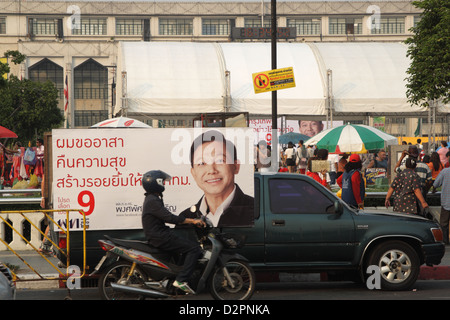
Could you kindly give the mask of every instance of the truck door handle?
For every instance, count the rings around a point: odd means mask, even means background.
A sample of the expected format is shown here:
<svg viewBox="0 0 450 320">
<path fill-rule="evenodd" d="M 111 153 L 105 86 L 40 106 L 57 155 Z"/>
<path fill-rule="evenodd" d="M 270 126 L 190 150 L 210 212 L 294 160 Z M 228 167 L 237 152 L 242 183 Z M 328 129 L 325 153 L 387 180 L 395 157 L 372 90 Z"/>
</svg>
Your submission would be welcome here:
<svg viewBox="0 0 450 320">
<path fill-rule="evenodd" d="M 272 220 L 272 226 L 284 226 L 285 224 L 285 220 Z"/>
</svg>

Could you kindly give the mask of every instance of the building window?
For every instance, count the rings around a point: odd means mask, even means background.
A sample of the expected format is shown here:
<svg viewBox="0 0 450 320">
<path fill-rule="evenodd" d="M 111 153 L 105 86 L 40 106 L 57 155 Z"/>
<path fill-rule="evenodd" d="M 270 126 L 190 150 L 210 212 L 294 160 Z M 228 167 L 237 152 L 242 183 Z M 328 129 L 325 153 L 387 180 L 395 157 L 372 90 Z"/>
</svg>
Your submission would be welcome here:
<svg viewBox="0 0 450 320">
<path fill-rule="evenodd" d="M 420 16 L 414 16 L 414 28 L 418 26 L 417 25 L 420 21 L 422 17 Z"/>
<path fill-rule="evenodd" d="M 382 17 L 381 19 L 380 17 L 379 29 L 373 28 L 372 30 L 372 34 L 401 34 L 405 33 L 405 18 L 403 17 Z"/>
<path fill-rule="evenodd" d="M 81 28 L 77 29 L 76 28 L 72 29 L 72 34 L 75 35 L 106 35 L 107 33 L 107 26 L 106 19 L 102 18 L 81 18 L 80 21 L 80 27 Z"/>
<path fill-rule="evenodd" d="M 287 26 L 290 27 L 295 27 L 297 35 L 320 35 L 321 33 L 321 20 L 319 19 L 314 19 L 310 18 L 312 19 L 288 19 L 287 22 Z"/>
<path fill-rule="evenodd" d="M 396 117 L 388 119 L 386 117 L 387 122 L 391 123 L 392 124 L 406 124 L 406 119 L 404 118 L 394 118 Z"/>
<path fill-rule="evenodd" d="M 205 35 L 228 35 L 229 33 L 229 24 L 227 19 L 202 19 L 202 34 Z"/>
<path fill-rule="evenodd" d="M 31 34 L 36 35 L 53 35 L 57 34 L 57 19 L 37 18 L 30 18 L 29 21 L 31 29 Z"/>
<path fill-rule="evenodd" d="M 158 122 L 158 127 L 161 128 L 174 128 L 181 127 L 179 128 L 192 127 L 193 125 L 193 120 L 183 120 L 163 119 L 159 119 Z"/>
<path fill-rule="evenodd" d="M 362 34 L 362 18 L 330 18 L 329 21 L 329 33 L 333 35 L 337 34 L 346 35 L 358 34 Z"/>
<path fill-rule="evenodd" d="M 0 34 L 6 34 L 6 18 L 4 17 L 0 17 Z"/>
<path fill-rule="evenodd" d="M 244 26 L 247 28 L 252 28 L 261 27 L 262 25 L 262 19 L 260 18 L 245 18 Z M 266 27 L 270 28 L 271 26 L 271 20 L 270 16 L 266 16 L 268 17 L 264 17 L 264 26 L 262 27 Z"/>
<path fill-rule="evenodd" d="M 108 118 L 108 111 L 106 110 L 75 110 L 75 126 L 78 127 L 86 127 L 91 126 L 95 124 Z"/>
<path fill-rule="evenodd" d="M 108 99 L 108 75 L 107 68 L 92 59 L 88 59 L 88 60 L 74 69 L 74 99 Z"/>
<path fill-rule="evenodd" d="M 28 78 L 33 81 L 37 81 L 42 82 L 50 81 L 54 83 L 56 88 L 58 92 L 59 99 L 64 99 L 64 95 L 63 93 L 64 89 L 63 76 L 63 68 L 46 58 L 29 67 L 28 72 Z"/>
<path fill-rule="evenodd" d="M 159 34 L 162 35 L 192 35 L 193 33 L 193 19 L 159 19 Z"/>
<path fill-rule="evenodd" d="M 143 33 L 143 20 L 141 19 L 116 19 L 116 35 L 142 35 Z"/>
</svg>

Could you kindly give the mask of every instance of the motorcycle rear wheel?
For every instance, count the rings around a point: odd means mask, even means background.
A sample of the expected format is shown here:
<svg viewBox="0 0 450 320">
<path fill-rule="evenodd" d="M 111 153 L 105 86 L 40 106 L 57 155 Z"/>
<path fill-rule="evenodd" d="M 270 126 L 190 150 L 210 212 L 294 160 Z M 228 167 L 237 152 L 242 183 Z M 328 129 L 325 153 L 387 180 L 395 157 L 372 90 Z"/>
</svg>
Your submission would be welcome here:
<svg viewBox="0 0 450 320">
<path fill-rule="evenodd" d="M 145 273 L 141 271 L 139 267 L 135 268 L 134 272 L 130 278 L 128 278 L 128 274 L 131 268 L 131 263 L 124 261 L 119 261 L 107 267 L 102 274 L 99 280 L 98 284 L 100 296 L 105 300 L 142 300 L 145 298 L 141 295 L 121 292 L 116 291 L 111 287 L 111 283 L 113 283 L 131 286 L 142 287 L 147 280 L 147 277 Z"/>
<path fill-rule="evenodd" d="M 214 299 L 219 300 L 249 300 L 254 293 L 256 281 L 255 273 L 246 261 L 231 260 L 226 263 L 225 267 L 229 274 L 233 284 L 230 283 L 224 272 L 224 268 L 216 268 L 209 278 L 208 283 L 210 292 Z"/>
</svg>

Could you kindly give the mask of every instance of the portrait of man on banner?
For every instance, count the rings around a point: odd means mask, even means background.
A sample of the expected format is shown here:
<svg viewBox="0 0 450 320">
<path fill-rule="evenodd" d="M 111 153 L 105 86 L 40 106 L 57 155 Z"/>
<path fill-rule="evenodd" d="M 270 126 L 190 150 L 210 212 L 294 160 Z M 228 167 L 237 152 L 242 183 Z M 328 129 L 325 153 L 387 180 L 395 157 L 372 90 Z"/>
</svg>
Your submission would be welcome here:
<svg viewBox="0 0 450 320">
<path fill-rule="evenodd" d="M 241 188 L 235 181 L 235 177 L 240 173 L 241 165 L 237 155 L 237 149 L 233 142 L 226 139 L 224 135 L 220 132 L 215 130 L 210 130 L 203 133 L 195 138 L 190 149 L 190 163 L 191 167 L 190 172 L 197 185 L 204 193 L 197 202 L 183 211 L 181 215 L 187 217 L 193 217 L 199 213 L 207 218 L 212 222 L 214 226 L 221 227 L 250 226 L 254 224 L 254 197 L 244 193 Z"/>
</svg>

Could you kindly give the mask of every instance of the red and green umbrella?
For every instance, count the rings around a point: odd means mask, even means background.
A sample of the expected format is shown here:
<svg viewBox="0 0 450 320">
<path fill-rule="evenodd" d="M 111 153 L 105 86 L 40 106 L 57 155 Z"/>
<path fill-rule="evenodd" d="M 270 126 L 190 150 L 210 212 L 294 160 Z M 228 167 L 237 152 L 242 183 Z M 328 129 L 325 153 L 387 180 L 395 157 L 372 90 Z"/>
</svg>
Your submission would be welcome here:
<svg viewBox="0 0 450 320">
<path fill-rule="evenodd" d="M 305 145 L 314 145 L 319 149 L 326 149 L 331 153 L 363 153 L 368 151 L 386 148 L 389 145 L 394 145 L 398 144 L 398 139 L 395 137 L 375 128 L 364 125 L 356 125 L 348 124 L 323 131 L 305 142 Z"/>
</svg>

